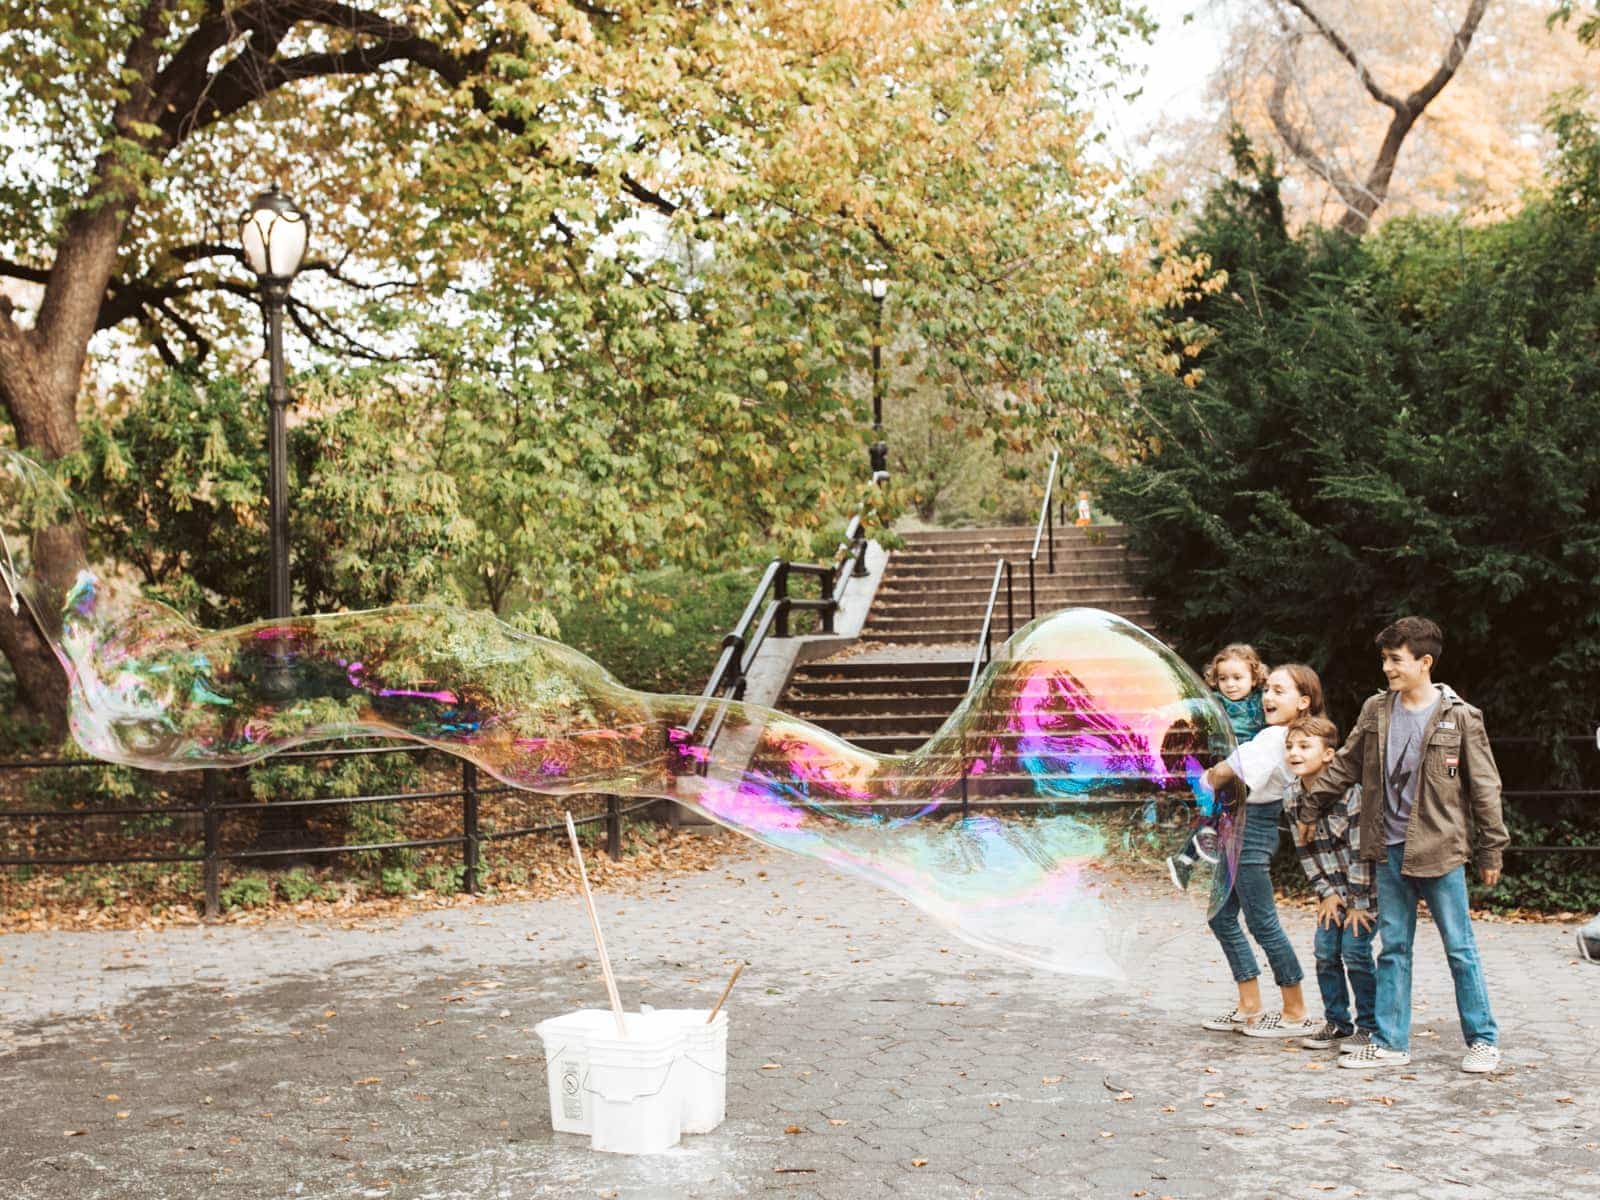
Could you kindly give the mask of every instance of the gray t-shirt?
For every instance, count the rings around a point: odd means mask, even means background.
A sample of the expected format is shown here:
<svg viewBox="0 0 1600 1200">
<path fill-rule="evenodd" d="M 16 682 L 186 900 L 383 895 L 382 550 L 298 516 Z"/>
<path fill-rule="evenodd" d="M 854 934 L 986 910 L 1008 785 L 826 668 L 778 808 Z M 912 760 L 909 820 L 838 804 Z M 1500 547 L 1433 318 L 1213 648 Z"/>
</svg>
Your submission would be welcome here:
<svg viewBox="0 0 1600 1200">
<path fill-rule="evenodd" d="M 1439 705 L 1442 695 L 1437 693 L 1433 704 L 1418 712 L 1408 711 L 1397 695 L 1391 697 L 1386 752 L 1388 773 L 1384 784 L 1386 845 L 1404 844 L 1408 823 L 1416 797 L 1424 751 L 1422 740 L 1425 729 Z"/>
</svg>

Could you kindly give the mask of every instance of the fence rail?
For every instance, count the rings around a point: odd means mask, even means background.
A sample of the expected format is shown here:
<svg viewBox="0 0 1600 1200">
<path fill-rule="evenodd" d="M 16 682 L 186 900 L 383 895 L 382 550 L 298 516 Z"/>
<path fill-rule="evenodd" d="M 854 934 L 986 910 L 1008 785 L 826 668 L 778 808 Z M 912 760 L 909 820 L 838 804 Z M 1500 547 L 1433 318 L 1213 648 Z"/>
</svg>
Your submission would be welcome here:
<svg viewBox="0 0 1600 1200">
<path fill-rule="evenodd" d="M 480 786 L 477 764 L 463 760 L 459 763 L 460 787 L 373 795 L 311 797 L 267 802 L 224 800 L 218 795 L 222 771 L 212 767 L 201 771 L 203 802 L 155 806 L 144 805 L 78 809 L 0 809 L 0 824 L 28 821 L 64 824 L 104 818 L 200 818 L 203 848 L 199 852 L 72 855 L 0 855 L 0 867 L 79 866 L 142 863 L 200 863 L 203 867 L 206 916 L 215 917 L 220 911 L 220 879 L 223 863 L 449 846 L 460 847 L 464 890 L 475 894 L 480 886 L 482 846 L 487 843 L 565 831 L 565 821 L 486 831 L 480 825 L 480 801 L 486 797 L 528 793 L 506 785 Z M 223 849 L 224 824 L 229 814 L 381 804 L 411 804 L 452 800 L 461 801 L 460 832 L 443 836 L 273 848 Z M 604 811 L 573 819 L 578 826 L 604 824 L 606 853 L 615 860 L 622 856 L 622 823 L 627 816 L 662 803 L 654 798 L 623 806 L 618 796 L 604 796 Z M 377 747 L 332 747 L 322 750 L 288 752 L 273 758 L 311 760 L 365 756 L 431 753 L 425 746 L 381 746 Z M 0 770 L 79 770 L 106 766 L 96 760 L 0 760 Z"/>
</svg>

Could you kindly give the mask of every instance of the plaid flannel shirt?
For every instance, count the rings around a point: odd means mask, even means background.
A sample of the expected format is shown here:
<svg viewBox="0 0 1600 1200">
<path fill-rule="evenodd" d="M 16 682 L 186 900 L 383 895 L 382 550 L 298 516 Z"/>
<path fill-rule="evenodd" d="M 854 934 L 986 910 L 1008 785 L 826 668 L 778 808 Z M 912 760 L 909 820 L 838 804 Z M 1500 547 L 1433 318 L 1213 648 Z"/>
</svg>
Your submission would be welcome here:
<svg viewBox="0 0 1600 1200">
<path fill-rule="evenodd" d="M 1310 841 L 1302 841 L 1300 833 L 1300 803 L 1304 795 L 1296 779 L 1285 793 L 1285 807 L 1295 822 L 1295 845 L 1301 866 L 1320 899 L 1337 894 L 1353 909 L 1366 910 L 1376 908 L 1376 882 L 1373 864 L 1361 859 L 1361 786 L 1355 783 L 1347 791 L 1342 805 L 1336 805 L 1315 823 Z"/>
</svg>

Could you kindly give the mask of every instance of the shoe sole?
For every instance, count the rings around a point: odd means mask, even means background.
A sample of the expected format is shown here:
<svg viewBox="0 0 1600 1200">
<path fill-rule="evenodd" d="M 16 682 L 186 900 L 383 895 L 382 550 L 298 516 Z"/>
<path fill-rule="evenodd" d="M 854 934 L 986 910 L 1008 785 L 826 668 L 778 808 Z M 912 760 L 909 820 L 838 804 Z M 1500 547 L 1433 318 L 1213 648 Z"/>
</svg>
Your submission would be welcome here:
<svg viewBox="0 0 1600 1200">
<path fill-rule="evenodd" d="M 1500 1069 L 1500 1065 L 1498 1063 L 1491 1067 L 1461 1067 L 1462 1073 L 1479 1074 L 1491 1074 Z"/>
<path fill-rule="evenodd" d="M 1277 1029 L 1259 1031 L 1252 1028 L 1246 1027 L 1240 1031 L 1245 1036 L 1253 1037 L 1270 1040 L 1284 1040 L 1296 1038 L 1302 1038 L 1306 1035 L 1302 1031 Z"/>
<path fill-rule="evenodd" d="M 1186 884 L 1180 880 L 1176 866 L 1173 860 L 1169 858 L 1166 863 L 1169 873 L 1169 877 L 1176 888 L 1181 891 L 1187 891 Z"/>
<path fill-rule="evenodd" d="M 1333 1048 L 1341 1044 L 1346 1039 L 1329 1039 L 1303 1038 L 1299 1044 L 1304 1048 L 1318 1050 L 1324 1050 Z"/>
<path fill-rule="evenodd" d="M 1575 935 L 1580 956 L 1586 961 L 1590 963 L 1600 963 L 1600 960 L 1593 956 L 1589 948 L 1587 940 L 1581 930 Z"/>
<path fill-rule="evenodd" d="M 1412 1065 L 1409 1056 L 1403 1061 L 1394 1060 L 1380 1061 L 1353 1061 L 1353 1056 L 1345 1056 L 1338 1061 L 1338 1066 L 1346 1069 L 1375 1071 L 1380 1070 L 1399 1069 Z"/>
</svg>

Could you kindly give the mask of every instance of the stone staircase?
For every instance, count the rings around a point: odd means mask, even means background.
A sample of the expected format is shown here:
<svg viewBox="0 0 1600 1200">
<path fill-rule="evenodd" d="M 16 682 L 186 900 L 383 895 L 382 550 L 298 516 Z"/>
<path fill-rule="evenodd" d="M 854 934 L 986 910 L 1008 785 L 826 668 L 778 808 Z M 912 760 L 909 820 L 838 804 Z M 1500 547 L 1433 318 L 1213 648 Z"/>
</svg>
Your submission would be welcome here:
<svg viewBox="0 0 1600 1200">
<path fill-rule="evenodd" d="M 1027 563 L 1034 536 L 1033 528 L 1006 528 L 936 531 L 908 535 L 904 548 L 893 552 L 861 637 L 866 641 L 899 644 L 976 644 L 998 557 L 1012 562 L 1012 602 L 1017 628 L 1029 620 Z M 1149 627 L 1150 606 L 1128 580 L 1124 530 L 1118 526 L 1099 526 L 1091 540 L 1080 527 L 1056 531 L 1055 573 L 1048 573 L 1043 545 L 1035 569 L 1037 609 L 1040 615 L 1065 607 L 1090 606 L 1105 609 Z M 998 641 L 1007 637 L 1005 585 L 1003 581 L 996 607 L 994 630 Z"/>
<path fill-rule="evenodd" d="M 858 645 L 833 658 L 801 664 L 793 672 L 777 706 L 877 753 L 897 753 L 919 747 L 934 733 L 964 698 L 997 557 L 1006 557 L 1014 564 L 1013 604 L 1017 628 L 1028 622 L 1027 560 L 1035 532 L 1030 527 L 925 532 L 907 536 L 905 547 L 892 553 Z M 1150 629 L 1150 605 L 1130 582 L 1123 530 L 1116 526 L 1096 526 L 1093 539 L 1077 528 L 1056 531 L 1055 574 L 1048 573 L 1043 548 L 1036 569 L 1037 612 L 1041 615 L 1069 606 L 1090 606 L 1112 611 Z M 996 648 L 1007 636 L 1003 582 L 992 629 Z M 1013 781 L 994 779 L 973 785 L 983 792 L 1004 792 Z"/>
</svg>

